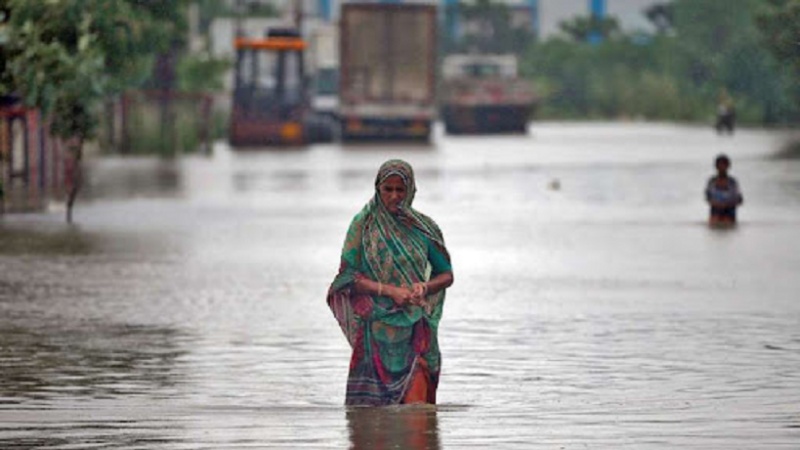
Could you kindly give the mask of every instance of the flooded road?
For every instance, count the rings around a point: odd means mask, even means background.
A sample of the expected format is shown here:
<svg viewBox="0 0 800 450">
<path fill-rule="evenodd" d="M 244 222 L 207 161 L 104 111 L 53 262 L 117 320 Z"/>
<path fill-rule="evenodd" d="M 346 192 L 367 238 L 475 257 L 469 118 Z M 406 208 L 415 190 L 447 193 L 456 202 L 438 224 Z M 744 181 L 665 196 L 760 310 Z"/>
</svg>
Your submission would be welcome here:
<svg viewBox="0 0 800 450">
<path fill-rule="evenodd" d="M 592 448 L 797 449 L 800 441 L 800 161 L 775 157 L 785 133 L 743 130 L 732 138 L 718 138 L 707 127 L 637 124 L 536 124 L 528 137 L 437 137 L 433 146 L 316 146 L 307 150 L 233 152 L 220 144 L 212 157 L 168 162 L 145 159 L 105 159 L 92 163 L 90 186 L 76 208 L 77 227 L 63 226 L 63 211 L 0 218 L 0 449 L 83 449 L 398 448 L 459 449 L 463 448 L 576 449 Z M 338 267 L 339 251 L 349 221 L 371 196 L 374 176 L 381 161 L 397 157 L 410 161 L 418 175 L 417 209 L 437 219 L 453 257 L 456 281 L 449 293 L 440 332 L 443 362 L 438 407 L 346 410 L 342 405 L 350 349 L 325 303 L 325 293 Z M 737 229 L 709 230 L 702 192 L 715 154 L 728 152 L 745 197 Z"/>
</svg>

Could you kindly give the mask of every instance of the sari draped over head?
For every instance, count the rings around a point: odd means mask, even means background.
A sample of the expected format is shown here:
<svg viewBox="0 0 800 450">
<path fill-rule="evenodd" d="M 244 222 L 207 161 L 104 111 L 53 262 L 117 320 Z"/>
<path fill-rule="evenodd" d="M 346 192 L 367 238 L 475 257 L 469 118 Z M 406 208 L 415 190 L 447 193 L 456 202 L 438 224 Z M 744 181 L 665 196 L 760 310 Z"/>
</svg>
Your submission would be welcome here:
<svg viewBox="0 0 800 450">
<path fill-rule="evenodd" d="M 363 277 L 388 285 L 405 286 L 427 281 L 435 274 L 450 271 L 450 261 L 440 229 L 433 220 L 412 208 L 416 187 L 412 168 L 408 163 L 392 159 L 382 165 L 375 179 L 375 195 L 352 220 L 343 246 L 340 269 L 329 290 L 327 302 L 352 348 L 352 354 L 347 386 L 346 405 L 386 405 L 402 403 L 408 390 L 422 382 L 428 403 L 434 403 L 441 361 L 437 338 L 438 325 L 442 314 L 445 295 L 443 290 L 427 296 L 422 306 L 408 304 L 399 306 L 386 296 L 359 294 L 353 289 L 354 282 Z M 379 194 L 380 185 L 391 175 L 399 175 L 406 187 L 406 197 L 394 215 L 383 205 Z"/>
</svg>

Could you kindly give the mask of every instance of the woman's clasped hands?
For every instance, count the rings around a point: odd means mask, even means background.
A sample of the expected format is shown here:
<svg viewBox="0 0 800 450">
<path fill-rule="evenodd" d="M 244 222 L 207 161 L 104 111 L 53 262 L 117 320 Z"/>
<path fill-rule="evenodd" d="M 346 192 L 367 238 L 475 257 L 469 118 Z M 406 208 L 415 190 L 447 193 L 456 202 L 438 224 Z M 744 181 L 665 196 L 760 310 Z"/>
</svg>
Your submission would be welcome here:
<svg viewBox="0 0 800 450">
<path fill-rule="evenodd" d="M 393 300 L 397 305 L 402 306 L 408 304 L 419 306 L 423 306 L 427 295 L 427 286 L 423 283 L 414 283 L 411 287 L 401 286 L 392 286 L 385 290 L 385 294 Z"/>
</svg>

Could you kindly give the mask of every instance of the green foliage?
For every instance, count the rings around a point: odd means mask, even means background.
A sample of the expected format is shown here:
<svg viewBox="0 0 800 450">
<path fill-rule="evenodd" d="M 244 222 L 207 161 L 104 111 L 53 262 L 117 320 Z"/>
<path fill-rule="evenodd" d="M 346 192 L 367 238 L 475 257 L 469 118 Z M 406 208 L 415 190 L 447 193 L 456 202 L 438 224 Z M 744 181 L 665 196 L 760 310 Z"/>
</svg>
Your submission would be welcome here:
<svg viewBox="0 0 800 450">
<path fill-rule="evenodd" d="M 0 9 L 10 12 L 10 19 L 6 30 L 7 42 L 2 48 L 4 65 L 0 79 L 2 91 L 19 94 L 28 106 L 39 108 L 50 123 L 52 133 L 65 140 L 70 151 L 71 170 L 67 182 L 67 221 L 71 223 L 73 206 L 82 182 L 81 162 L 84 142 L 96 133 L 98 126 L 98 109 L 105 98 L 140 83 L 149 71 L 153 55 L 167 48 L 174 48 L 181 42 L 178 37 L 185 28 L 182 0 L 0 0 Z"/>
<path fill-rule="evenodd" d="M 18 7 L 22 2 L 12 0 L 12 32 L 10 40 L 11 57 L 6 64 L 6 70 L 15 90 L 20 93 L 26 104 L 40 107 L 45 113 L 52 114 L 53 120 L 52 124 L 54 133 L 62 137 L 87 136 L 95 126 L 92 110 L 93 104 L 101 98 L 108 84 L 108 77 L 103 73 L 104 63 L 103 54 L 98 45 L 98 37 L 91 29 L 91 22 L 87 17 L 80 20 L 66 33 L 54 26 L 41 26 L 30 17 L 38 14 L 44 22 L 59 23 L 59 14 L 70 11 L 43 8 L 41 2 L 27 3 L 27 8 Z"/>
<path fill-rule="evenodd" d="M 160 104 L 156 98 L 149 97 L 144 94 L 131 94 L 128 115 L 130 138 L 127 150 L 128 154 L 141 155 L 149 155 L 156 154 L 163 157 L 172 157 L 178 154 L 193 153 L 199 151 L 204 143 L 202 139 L 207 132 L 209 138 L 213 140 L 225 135 L 224 130 L 219 129 L 221 119 L 224 123 L 225 117 L 211 116 L 206 120 L 201 111 L 202 106 L 200 98 L 179 97 L 173 100 L 170 104 L 168 115 L 174 126 L 166 133 L 162 123 L 163 117 Z"/>
<path fill-rule="evenodd" d="M 671 3 L 656 3 L 645 9 L 644 13 L 647 18 L 655 27 L 659 34 L 665 34 L 672 30 L 674 26 L 674 5 Z"/>
<path fill-rule="evenodd" d="M 552 118 L 620 118 L 631 117 L 658 120 L 694 121 L 712 119 L 722 92 L 729 92 L 735 103 L 739 120 L 751 123 L 788 123 L 798 116 L 800 105 L 793 93 L 799 93 L 800 66 L 794 74 L 788 69 L 798 62 L 787 63 L 792 57 L 800 58 L 798 15 L 786 18 L 800 0 L 770 0 L 773 15 L 763 13 L 764 2 L 760 0 L 743 0 L 732 7 L 730 2 L 718 0 L 676 0 L 667 7 L 651 11 L 648 17 L 659 22 L 658 31 L 645 44 L 620 34 L 610 33 L 604 41 L 594 46 L 581 42 L 591 27 L 585 26 L 571 34 L 575 41 L 553 39 L 531 45 L 520 64 L 523 74 L 536 81 L 543 103 L 539 108 L 540 116 Z M 769 35 L 775 38 L 775 54 L 787 57 L 782 63 L 768 49 L 756 23 L 763 29 L 781 29 L 780 33 Z M 789 47 L 793 35 L 795 48 Z"/>
<path fill-rule="evenodd" d="M 792 65 L 794 69 L 800 73 L 800 0 L 768 0 L 766 5 L 757 19 L 757 23 L 770 49 L 781 63 Z"/>
<path fill-rule="evenodd" d="M 800 0 L 768 0 L 757 19 L 757 23 L 767 47 L 775 57 L 779 65 L 790 74 L 789 78 L 792 85 L 792 98 L 796 103 L 800 103 Z"/>
<path fill-rule="evenodd" d="M 186 92 L 197 92 L 220 91 L 223 87 L 223 76 L 231 66 L 232 62 L 222 59 L 216 59 L 204 54 L 205 55 L 186 55 L 178 64 L 177 70 L 178 80 L 178 90 Z"/>
<path fill-rule="evenodd" d="M 532 47 L 520 66 L 524 76 L 547 80 L 545 91 L 539 93 L 545 100 L 541 110 L 541 116 L 554 118 L 609 117 L 613 118 L 636 117 L 651 119 L 692 120 L 702 119 L 705 108 L 695 109 L 696 104 L 682 95 L 682 88 L 678 80 L 660 71 L 659 67 L 663 64 L 654 48 L 664 46 L 660 41 L 646 46 L 637 45 L 625 40 L 607 42 L 603 44 L 592 46 L 561 40 L 551 40 Z"/>
<path fill-rule="evenodd" d="M 577 17 L 571 20 L 565 21 L 560 24 L 561 30 L 568 34 L 577 42 L 587 42 L 593 34 L 605 39 L 609 39 L 620 35 L 619 23 L 615 18 L 611 17 L 598 18 L 594 16 L 588 17 Z"/>
<path fill-rule="evenodd" d="M 19 93 L 28 105 L 38 107 L 51 118 L 53 133 L 63 138 L 92 136 L 97 129 L 96 110 L 103 97 L 123 90 L 142 81 L 149 73 L 152 54 L 169 44 L 181 25 L 180 1 L 132 0 L 109 1 L 105 0 L 3 0 L 4 5 L 10 10 L 9 42 L 5 50 L 8 59 L 1 79 L 5 89 Z"/>
</svg>

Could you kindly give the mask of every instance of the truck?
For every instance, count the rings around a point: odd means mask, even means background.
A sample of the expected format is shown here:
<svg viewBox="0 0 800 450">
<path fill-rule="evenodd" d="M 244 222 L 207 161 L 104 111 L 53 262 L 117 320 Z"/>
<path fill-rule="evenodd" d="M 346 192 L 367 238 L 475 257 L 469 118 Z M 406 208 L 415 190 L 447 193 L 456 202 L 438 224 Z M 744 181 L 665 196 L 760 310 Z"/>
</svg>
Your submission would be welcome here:
<svg viewBox="0 0 800 450">
<path fill-rule="evenodd" d="M 366 140 L 429 140 L 436 113 L 437 10 L 435 3 L 359 3 L 342 3 L 340 18 L 339 47 L 340 65 L 339 88 L 339 117 L 341 129 L 340 137 L 345 141 Z"/>
<path fill-rule="evenodd" d="M 271 145 L 288 146 L 304 145 L 307 141 L 304 123 L 310 109 L 305 82 L 303 55 L 307 45 L 296 29 L 275 27 L 269 30 L 266 38 L 255 38 L 237 37 L 234 44 L 236 51 L 235 82 L 229 131 L 229 142 L 234 147 L 267 146 Z"/>
<path fill-rule="evenodd" d="M 314 143 L 332 141 L 336 133 L 332 119 L 312 109 L 310 87 L 306 76 L 305 59 L 307 44 L 296 28 L 274 27 L 268 30 L 266 38 L 237 37 L 234 44 L 237 54 L 235 69 L 235 85 L 233 93 L 231 117 L 229 129 L 229 141 L 232 147 L 239 148 L 275 146 L 288 146 L 299 147 Z"/>
<path fill-rule="evenodd" d="M 517 56 L 510 54 L 452 54 L 443 59 L 442 78 L 441 114 L 446 134 L 526 133 L 537 99 L 531 83 L 517 76 Z"/>
</svg>

